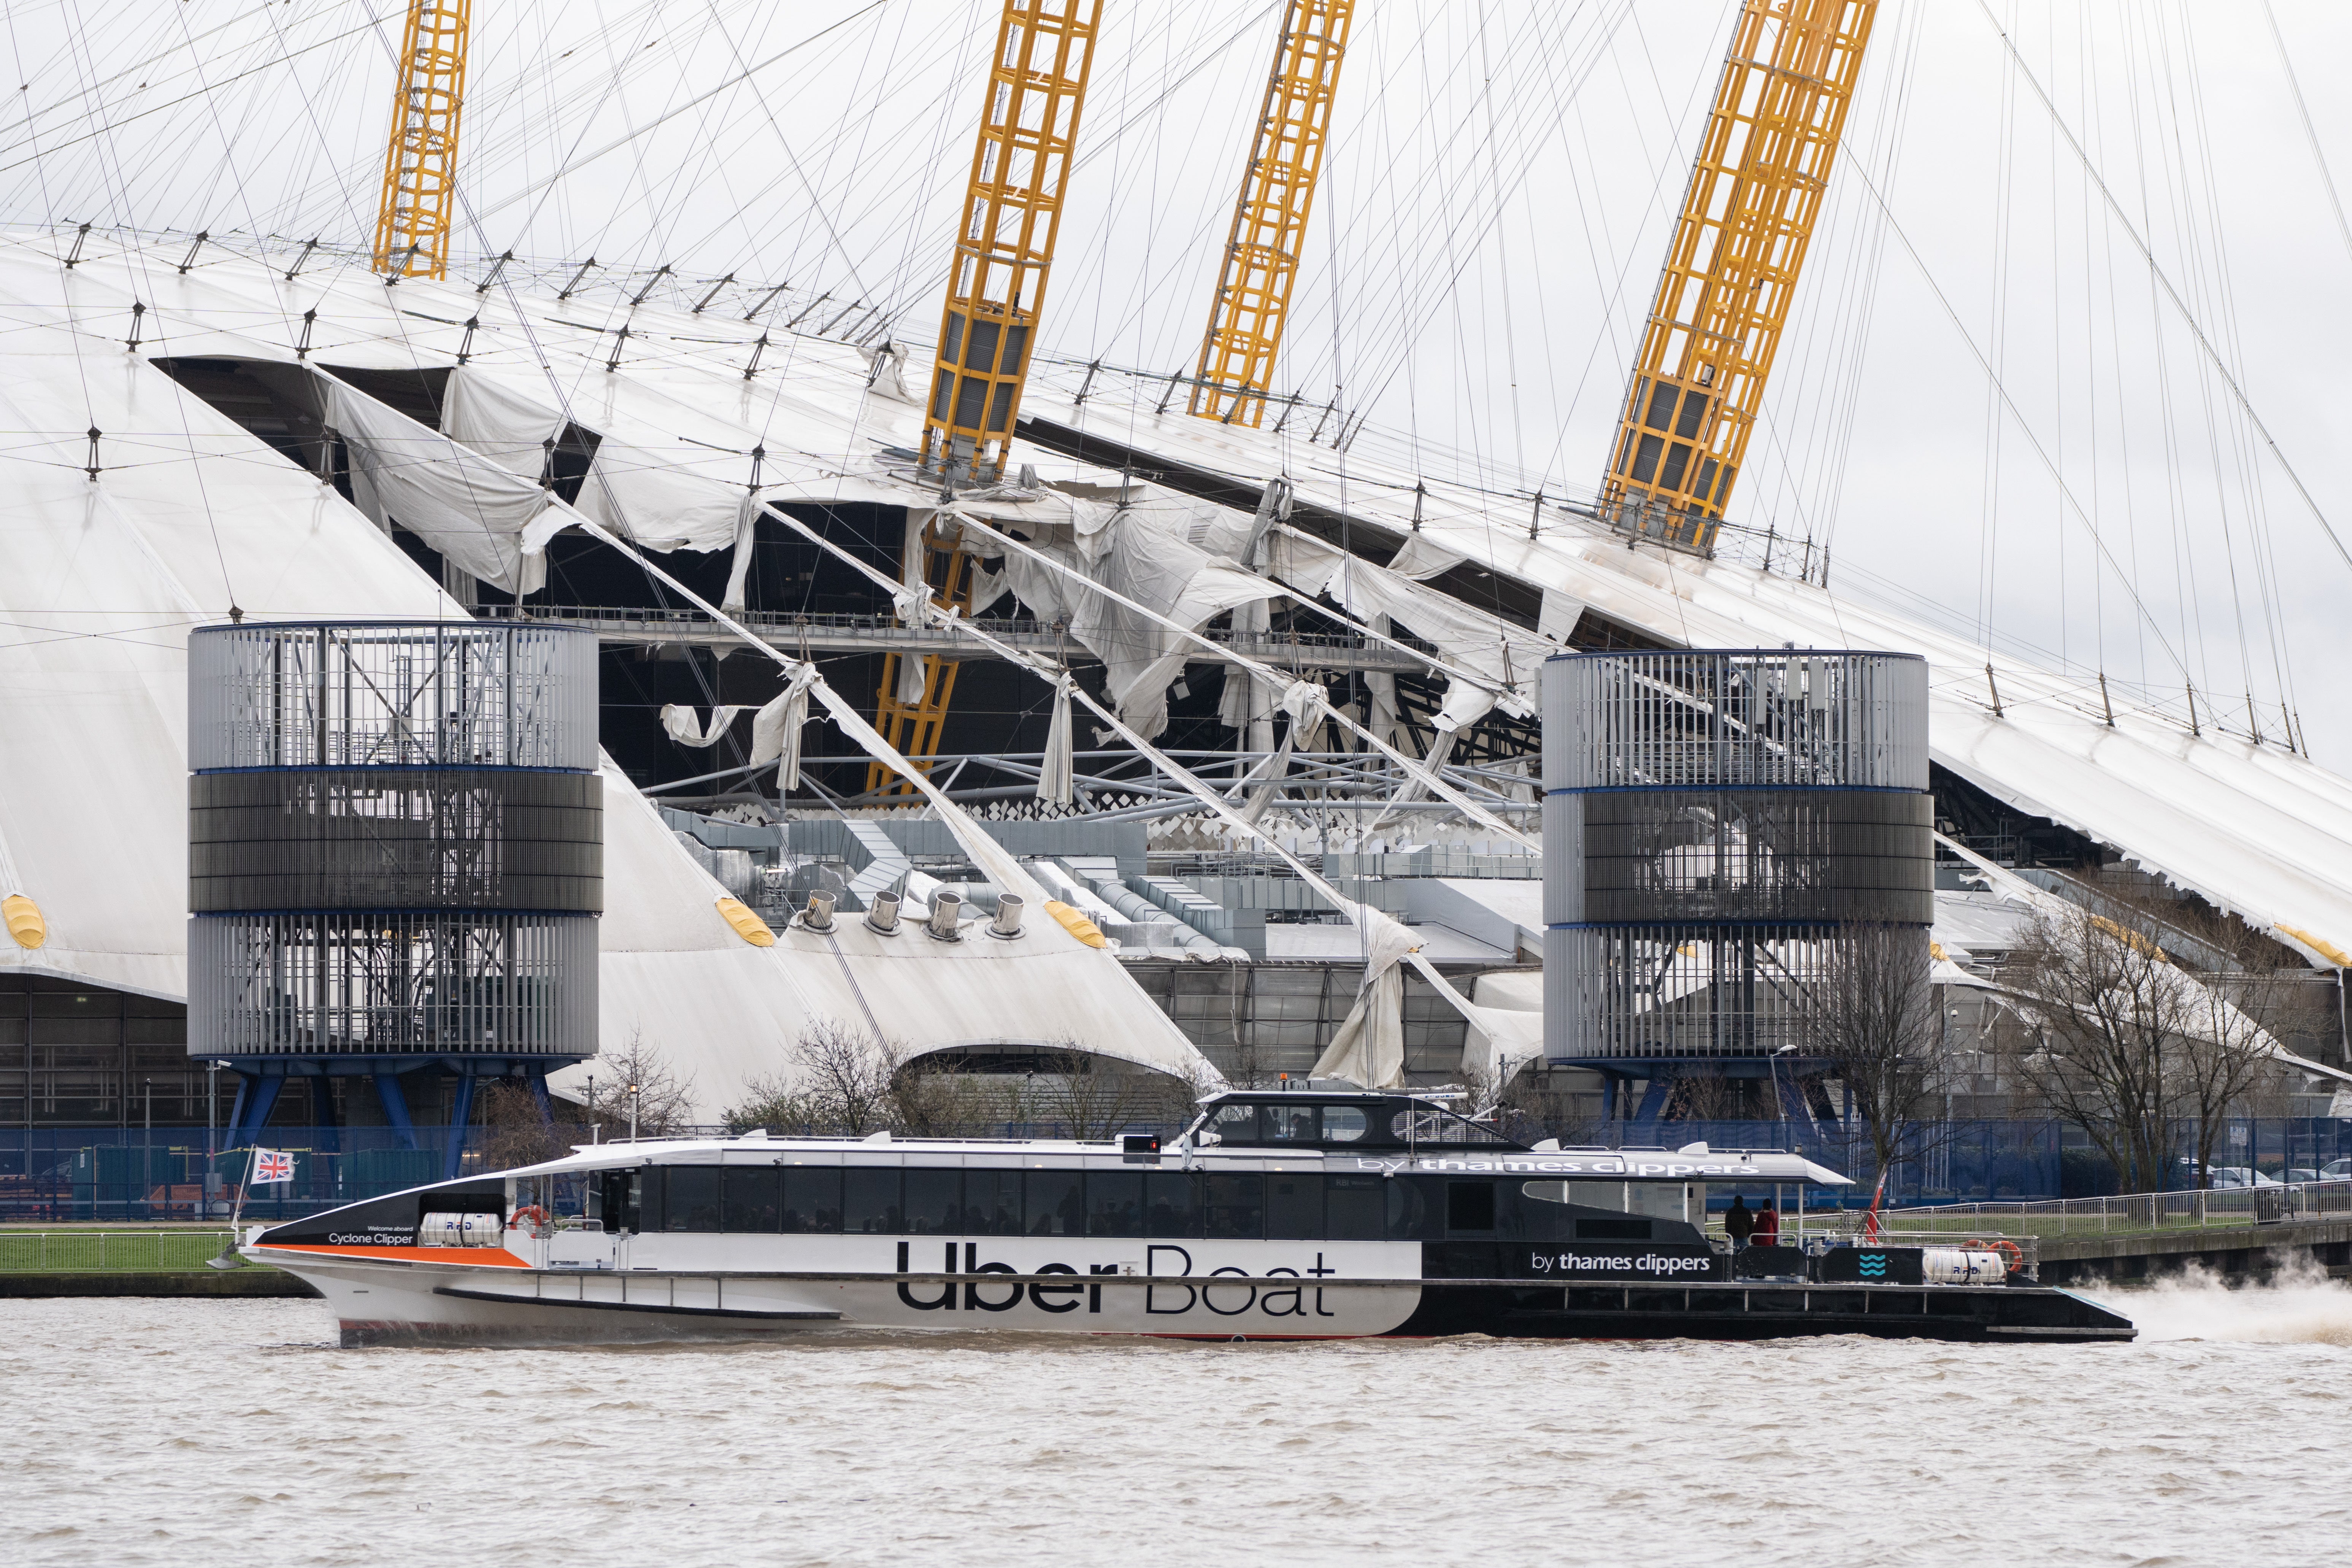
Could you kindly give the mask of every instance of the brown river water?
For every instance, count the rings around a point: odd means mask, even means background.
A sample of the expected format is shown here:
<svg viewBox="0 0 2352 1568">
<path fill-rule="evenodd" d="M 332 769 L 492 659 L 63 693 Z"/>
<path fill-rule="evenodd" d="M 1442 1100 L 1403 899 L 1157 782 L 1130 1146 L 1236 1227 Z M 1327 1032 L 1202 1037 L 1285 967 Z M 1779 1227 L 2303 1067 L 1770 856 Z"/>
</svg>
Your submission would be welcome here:
<svg viewBox="0 0 2352 1568">
<path fill-rule="evenodd" d="M 2209 1283 L 2106 1294 L 2143 1328 L 2131 1346 L 1968 1347 L 1845 1338 L 1748 1344 L 1449 1341 L 1250 1346 L 961 1336 L 824 1337 L 784 1345 L 610 1350 L 341 1350 L 317 1301 L 0 1300 L 0 1563 L 575 1565 L 958 1563 L 978 1564 L 1434 1563 L 1602 1564 L 2302 1564 L 2352 1556 L 2352 1289 L 2315 1279 L 2231 1291 Z"/>
</svg>

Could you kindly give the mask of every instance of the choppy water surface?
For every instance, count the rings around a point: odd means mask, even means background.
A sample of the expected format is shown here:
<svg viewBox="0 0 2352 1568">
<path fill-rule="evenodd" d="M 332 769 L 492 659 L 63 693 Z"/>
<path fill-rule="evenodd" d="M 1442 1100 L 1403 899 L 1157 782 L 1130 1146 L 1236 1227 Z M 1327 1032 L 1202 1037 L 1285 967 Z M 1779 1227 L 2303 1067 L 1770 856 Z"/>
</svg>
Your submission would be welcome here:
<svg viewBox="0 0 2352 1568">
<path fill-rule="evenodd" d="M 2232 1292 L 2203 1285 L 2115 1295 L 2145 1331 L 2131 1347 L 1961 1347 L 1845 1339 L 1759 1344 L 1438 1342 L 1226 1347 L 928 1337 L 809 1340 L 789 1346 L 608 1350 L 338 1351 L 324 1307 L 311 1301 L 0 1301 L 0 1560 L 19 1563 L 572 1564 L 1165 1562 L 1605 1563 L 2303 1563 L 2336 1557 L 2352 1511 L 2352 1289 L 2313 1281 Z"/>
</svg>

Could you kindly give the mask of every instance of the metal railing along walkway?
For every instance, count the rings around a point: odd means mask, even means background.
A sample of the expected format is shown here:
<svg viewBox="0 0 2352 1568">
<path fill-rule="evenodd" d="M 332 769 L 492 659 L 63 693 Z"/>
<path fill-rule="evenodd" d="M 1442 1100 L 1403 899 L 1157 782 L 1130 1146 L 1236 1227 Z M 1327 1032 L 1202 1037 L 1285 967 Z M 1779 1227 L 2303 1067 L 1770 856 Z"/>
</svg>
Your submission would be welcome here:
<svg viewBox="0 0 2352 1568">
<path fill-rule="evenodd" d="M 864 613 L 744 611 L 735 617 L 777 647 L 793 654 L 890 652 L 950 655 L 967 660 L 998 658 L 991 648 L 951 626 L 898 625 L 893 616 Z M 698 611 L 586 605 L 527 605 L 486 606 L 478 613 L 487 618 L 512 617 L 593 628 L 605 647 L 734 647 L 735 635 Z M 1201 635 L 1260 662 L 1288 669 L 1418 673 L 1428 662 L 1399 649 L 1351 635 L 1300 633 L 1240 633 L 1213 627 Z M 1087 658 L 1087 655 L 1066 633 L 1026 618 L 980 621 L 989 635 L 1008 645 Z"/>
<path fill-rule="evenodd" d="M 87 1272 L 181 1271 L 204 1268 L 208 1260 L 219 1255 L 233 1234 L 225 1227 L 155 1230 L 95 1228 L 69 1230 L 0 1230 L 0 1274 Z"/>
<path fill-rule="evenodd" d="M 2085 1199 L 1974 1203 L 1888 1211 L 1882 1222 L 1908 1230 L 1951 1234 L 1997 1223 L 2012 1235 L 2029 1234 L 2047 1237 L 2146 1235 L 2352 1218 L 2352 1179 L 2289 1184 L 2126 1194 Z"/>
</svg>

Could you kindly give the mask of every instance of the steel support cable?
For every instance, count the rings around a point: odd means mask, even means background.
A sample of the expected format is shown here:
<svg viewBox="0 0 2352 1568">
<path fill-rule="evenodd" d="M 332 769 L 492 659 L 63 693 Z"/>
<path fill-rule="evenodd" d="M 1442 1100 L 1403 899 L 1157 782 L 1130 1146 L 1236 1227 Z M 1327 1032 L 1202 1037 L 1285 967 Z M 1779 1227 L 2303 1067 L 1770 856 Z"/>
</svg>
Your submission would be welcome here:
<svg viewBox="0 0 2352 1568">
<path fill-rule="evenodd" d="M 1193 644 L 1214 654 L 1219 662 L 1239 663 L 1253 675 L 1279 689 L 1289 684 L 1281 672 L 1183 626 L 1171 618 L 1097 583 L 1041 551 L 998 530 L 981 520 L 959 512 L 955 514 L 967 529 L 972 528 L 1121 605 L 1143 615 Z M 1326 710 L 1345 728 L 1486 825 L 1533 848 L 1535 845 L 1516 828 L 1501 822 L 1449 786 L 1345 713 L 1326 704 Z M 1465 675 L 1486 690 L 1497 692 L 1497 682 Z M 1432 661 L 1433 669 L 1444 668 Z"/>
<path fill-rule="evenodd" d="M 874 0 L 869 4 L 745 69 L 696 97 L 666 110 L 645 124 L 584 155 L 574 156 L 551 174 L 469 215 L 477 227 L 482 221 L 544 190 L 580 169 L 639 139 L 651 131 L 883 6 L 888 0 Z"/>
<path fill-rule="evenodd" d="M 1963 322 L 1867 174 L 1857 168 L 1854 172 L 1874 201 L 1886 213 L 1888 225 L 1993 387 L 1999 402 L 2017 424 L 2042 465 L 2059 488 L 2074 517 L 2089 532 L 2100 554 L 2116 572 L 2137 611 L 2156 634 L 2163 649 L 2186 678 L 2189 673 L 2181 655 L 2176 651 L 2139 595 L 2137 584 L 2118 563 L 2093 520 L 2086 513 L 2027 419 L 2010 396 L 2005 386 Z"/>
<path fill-rule="evenodd" d="M 1000 533 L 982 521 L 956 513 L 966 528 L 976 528 L 1055 570 L 1076 578 L 1088 589 L 1150 617 L 1215 654 L 1220 663 L 1232 660 L 1278 689 L 1286 686 L 1280 672 L 1246 658 L 1087 579 L 1021 542 Z M 1538 847 L 1525 834 L 1496 817 L 1339 711 L 1326 705 L 1326 711 L 1412 776 L 1429 784 L 1437 794 L 1472 818 L 1534 850 Z M 804 523 L 770 504 L 765 510 L 896 596 L 904 585 L 840 548 Z M 960 619 L 953 623 L 1010 661 L 1049 681 L 1057 681 L 1067 672 L 1058 664 L 1031 656 L 992 638 L 973 621 Z M 1073 691 L 1099 713 L 1092 699 L 1074 684 Z M 1114 725 L 1122 735 L 1132 734 L 1122 721 Z M 1155 750 L 1146 753 L 1158 760 L 1160 754 Z"/>
<path fill-rule="evenodd" d="M 2215 348 L 2200 324 L 2082 145 L 1984 0 L 1977 3 L 2001 40 L 2004 48 L 2072 151 L 2083 164 L 2105 204 L 2147 264 L 2161 290 L 2181 316 L 2200 350 L 2214 366 L 2257 433 L 2274 457 L 2328 540 L 2347 566 L 2352 566 L 2352 554 L 2271 433 L 2239 381 Z"/>
<path fill-rule="evenodd" d="M 874 759 L 912 783 L 950 826 L 967 816 L 930 781 L 926 773 L 887 742 L 824 678 L 814 662 L 796 659 L 761 638 L 719 607 L 706 600 L 604 526 L 583 516 L 575 526 L 635 561 L 646 574 L 670 587 L 752 648 L 767 656 L 785 670 L 789 679 L 807 679 L 809 694 L 825 708 L 837 726 Z M 1049 896 L 1026 872 L 1019 870 L 1016 858 L 1005 850 L 1003 854 L 1012 869 L 983 866 L 1005 890 L 1045 903 Z M 1006 648 L 1007 658 L 1019 657 Z"/>
</svg>

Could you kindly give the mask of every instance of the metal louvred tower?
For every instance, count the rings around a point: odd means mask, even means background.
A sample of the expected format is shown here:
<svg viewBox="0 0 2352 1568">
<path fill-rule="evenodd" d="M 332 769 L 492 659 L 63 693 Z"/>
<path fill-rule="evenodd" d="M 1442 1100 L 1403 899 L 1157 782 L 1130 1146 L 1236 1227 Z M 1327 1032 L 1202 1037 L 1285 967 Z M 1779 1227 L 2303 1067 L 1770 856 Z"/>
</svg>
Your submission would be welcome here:
<svg viewBox="0 0 2352 1568">
<path fill-rule="evenodd" d="M 444 278 L 447 264 L 454 198 L 454 175 L 467 49 L 470 0 L 410 0 L 398 60 L 400 78 L 394 110 L 373 252 L 374 269 L 387 277 Z"/>
<path fill-rule="evenodd" d="M 1708 553 L 1744 457 L 1825 190 L 1875 11 L 1876 0 L 1745 0 L 1632 376 L 1602 488 L 1601 514 L 1622 531 L 1701 553 Z"/>
<path fill-rule="evenodd" d="M 1100 0 L 1005 0 L 944 308 L 920 457 L 921 470 L 946 487 L 992 484 L 1002 479 L 1046 285 L 1100 12 Z M 935 751 L 959 668 L 955 662 L 926 654 L 921 698 L 902 701 L 898 687 L 902 653 L 887 655 L 877 703 L 877 729 L 904 753 L 918 759 Z M 920 547 L 935 605 L 946 609 L 969 605 L 971 565 L 961 549 L 908 542 L 909 552 Z M 896 776 L 877 763 L 869 769 L 867 789 L 882 789 Z"/>
<path fill-rule="evenodd" d="M 1286 322 L 1288 302 L 1327 142 L 1329 114 L 1356 0 L 1290 0 L 1236 206 L 1189 405 L 1192 415 L 1258 426 Z"/>
</svg>

